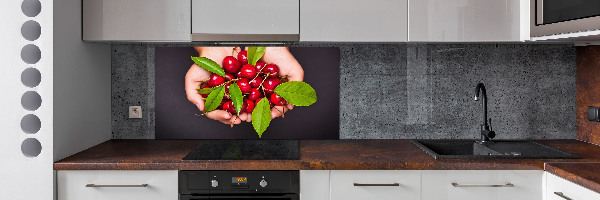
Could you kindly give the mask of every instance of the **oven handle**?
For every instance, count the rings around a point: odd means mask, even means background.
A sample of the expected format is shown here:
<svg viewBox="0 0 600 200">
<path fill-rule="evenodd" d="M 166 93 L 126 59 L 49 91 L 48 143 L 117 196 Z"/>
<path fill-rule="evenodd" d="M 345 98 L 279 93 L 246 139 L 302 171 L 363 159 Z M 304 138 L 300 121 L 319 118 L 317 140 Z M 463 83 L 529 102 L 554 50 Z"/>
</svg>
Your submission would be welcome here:
<svg viewBox="0 0 600 200">
<path fill-rule="evenodd" d="M 202 196 L 184 195 L 180 195 L 180 200 L 195 200 L 214 199 L 282 199 L 297 200 L 299 199 L 298 195 L 294 194 L 289 194 L 287 195 L 267 196 Z"/>
</svg>

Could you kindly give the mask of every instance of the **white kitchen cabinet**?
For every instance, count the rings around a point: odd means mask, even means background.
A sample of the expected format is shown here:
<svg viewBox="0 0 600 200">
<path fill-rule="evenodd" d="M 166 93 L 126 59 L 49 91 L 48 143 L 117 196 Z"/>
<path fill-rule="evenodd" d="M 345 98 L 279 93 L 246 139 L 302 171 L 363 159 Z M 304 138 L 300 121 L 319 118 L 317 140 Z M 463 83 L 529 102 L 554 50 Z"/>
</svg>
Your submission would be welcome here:
<svg viewBox="0 0 600 200">
<path fill-rule="evenodd" d="M 330 181 L 330 170 L 300 170 L 300 200 L 330 200 L 330 193 L 329 189 Z"/>
<path fill-rule="evenodd" d="M 250 1 L 246 0 L 192 0 L 192 41 L 298 41 L 300 26 L 300 0 L 254 0 Z"/>
<path fill-rule="evenodd" d="M 116 170 L 112 171 L 100 170 L 65 170 L 57 172 L 57 190 L 58 200 L 80 200 L 84 199 L 91 200 L 129 200 L 133 199 L 156 200 L 178 200 L 178 172 L 175 170 L 147 170 L 143 171 L 129 170 Z"/>
<path fill-rule="evenodd" d="M 83 0 L 83 13 L 83 40 L 88 41 L 154 41 L 158 42 L 163 41 L 190 41 L 191 25 L 191 15 L 190 0 L 125 0 Z"/>
<path fill-rule="evenodd" d="M 600 194 L 588 189 L 574 183 L 561 178 L 555 175 L 545 172 L 546 188 L 544 194 L 545 196 L 544 200 L 564 200 L 568 199 L 573 200 L 590 200 L 594 199 L 595 200 L 600 199 Z"/>
<path fill-rule="evenodd" d="M 403 42 L 407 41 L 408 31 L 408 8 L 408 0 L 372 0 L 368 1 L 360 0 L 302 0 L 300 6 L 300 41 L 355 42 Z"/>
<path fill-rule="evenodd" d="M 422 176 L 422 200 L 486 200 L 509 199 L 538 200 L 542 200 L 542 181 L 543 171 L 533 170 L 433 170 L 429 171 L 423 171 Z"/>
<path fill-rule="evenodd" d="M 530 6 L 528 0 L 413 0 L 409 2 L 409 41 L 424 42 L 468 42 L 491 41 L 522 41 L 530 39 Z"/>
<path fill-rule="evenodd" d="M 366 170 L 357 171 L 351 170 L 332 170 L 330 177 L 330 184 L 331 200 L 390 200 L 395 199 L 412 200 L 416 200 L 420 199 L 421 176 L 421 171 L 405 170 L 404 171 Z"/>
</svg>

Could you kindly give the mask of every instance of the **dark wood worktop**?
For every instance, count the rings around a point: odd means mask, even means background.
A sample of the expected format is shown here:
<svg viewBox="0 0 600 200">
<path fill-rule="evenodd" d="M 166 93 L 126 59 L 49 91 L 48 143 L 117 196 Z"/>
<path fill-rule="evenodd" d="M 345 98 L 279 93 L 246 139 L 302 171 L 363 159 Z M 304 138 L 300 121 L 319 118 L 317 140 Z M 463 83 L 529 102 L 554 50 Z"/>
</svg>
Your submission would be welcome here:
<svg viewBox="0 0 600 200">
<path fill-rule="evenodd" d="M 436 160 L 411 143 L 410 140 L 306 140 L 300 141 L 300 160 L 217 160 L 185 161 L 181 159 L 198 144 L 201 140 L 110 140 L 57 162 L 53 165 L 55 170 L 543 170 L 545 162 L 600 162 L 600 147 L 595 145 L 575 140 L 541 140 L 537 142 L 571 153 L 579 155 L 582 159 L 442 159 Z"/>
<path fill-rule="evenodd" d="M 545 170 L 549 172 L 562 178 L 575 183 L 589 189 L 594 191 L 600 193 L 600 162 L 594 162 L 590 163 L 582 162 L 552 162 L 550 163 L 546 163 Z"/>
</svg>

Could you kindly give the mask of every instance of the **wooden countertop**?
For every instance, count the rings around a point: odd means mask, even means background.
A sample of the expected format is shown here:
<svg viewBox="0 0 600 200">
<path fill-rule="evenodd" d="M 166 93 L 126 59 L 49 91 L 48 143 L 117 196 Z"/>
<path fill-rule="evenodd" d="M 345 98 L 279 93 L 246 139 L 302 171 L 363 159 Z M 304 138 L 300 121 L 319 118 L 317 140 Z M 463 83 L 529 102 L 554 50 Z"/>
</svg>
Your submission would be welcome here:
<svg viewBox="0 0 600 200">
<path fill-rule="evenodd" d="M 536 142 L 570 153 L 579 155 L 582 159 L 442 159 L 436 160 L 414 145 L 408 140 L 307 140 L 299 142 L 301 160 L 219 160 L 183 161 L 182 158 L 199 144 L 201 140 L 111 140 L 103 143 L 54 163 L 54 170 L 540 170 L 544 170 L 587 188 L 600 193 L 600 158 L 600 146 L 576 140 L 536 140 Z"/>
<path fill-rule="evenodd" d="M 198 144 L 201 140 L 111 140 L 54 163 L 54 170 L 543 170 L 545 162 L 600 162 L 600 147 L 595 145 L 575 140 L 538 140 L 539 143 L 581 156 L 581 159 L 443 159 L 436 160 L 411 143 L 410 140 L 306 140 L 300 141 L 300 160 L 216 160 L 186 161 L 180 160 Z"/>
<path fill-rule="evenodd" d="M 577 184 L 594 191 L 600 193 L 600 162 L 594 162 L 590 163 L 582 162 L 553 162 L 545 164 L 545 170 L 549 172 L 562 178 Z"/>
</svg>

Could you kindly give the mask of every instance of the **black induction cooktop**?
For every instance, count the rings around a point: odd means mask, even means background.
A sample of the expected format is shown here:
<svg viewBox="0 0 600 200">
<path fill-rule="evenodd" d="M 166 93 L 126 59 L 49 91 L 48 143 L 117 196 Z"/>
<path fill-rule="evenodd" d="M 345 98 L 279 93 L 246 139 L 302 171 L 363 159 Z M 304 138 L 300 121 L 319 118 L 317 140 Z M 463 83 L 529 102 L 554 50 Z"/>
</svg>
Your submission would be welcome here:
<svg viewBox="0 0 600 200">
<path fill-rule="evenodd" d="M 185 156 L 182 160 L 298 160 L 300 157 L 298 140 L 203 140 L 199 145 Z"/>
</svg>

